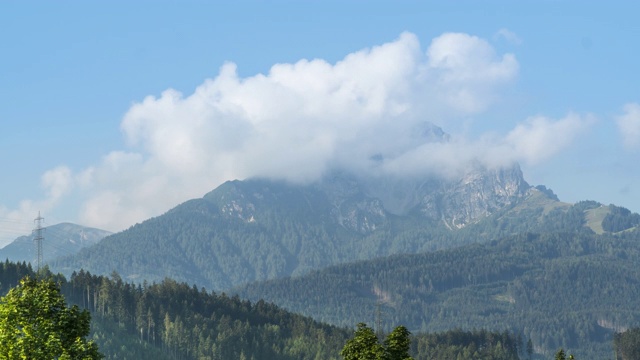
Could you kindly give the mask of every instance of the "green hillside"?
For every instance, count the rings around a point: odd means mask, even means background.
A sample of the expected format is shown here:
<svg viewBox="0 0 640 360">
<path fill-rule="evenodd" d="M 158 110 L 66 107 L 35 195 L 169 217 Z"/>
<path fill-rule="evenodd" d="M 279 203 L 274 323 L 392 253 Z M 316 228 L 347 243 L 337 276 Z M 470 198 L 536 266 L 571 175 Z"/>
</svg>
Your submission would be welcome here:
<svg viewBox="0 0 640 360">
<path fill-rule="evenodd" d="M 602 234 L 605 232 L 602 226 L 603 221 L 610 212 L 610 208 L 605 206 L 601 206 L 596 208 L 590 209 L 586 211 L 586 218 L 587 226 L 591 229 L 597 234 Z"/>
<path fill-rule="evenodd" d="M 261 180 L 228 182 L 202 198 L 188 201 L 160 216 L 135 225 L 125 231 L 110 236 L 94 246 L 81 250 L 78 254 L 52 262 L 51 267 L 68 275 L 74 269 L 83 268 L 98 274 L 107 274 L 116 269 L 126 279 L 137 281 L 160 281 L 166 277 L 201 284 L 209 289 L 219 290 L 250 282 L 302 274 L 331 265 L 398 254 L 430 251 L 488 240 L 525 231 L 538 231 L 552 220 L 558 229 L 575 231 L 575 222 L 571 218 L 564 225 L 557 220 L 572 215 L 570 207 L 532 188 L 531 195 L 514 205 L 497 210 L 493 214 L 461 229 L 449 229 L 445 223 L 424 218 L 419 211 L 400 216 L 385 212 L 379 201 L 355 189 L 346 196 L 336 189 L 332 195 L 313 186 L 298 186 Z M 160 258 L 163 266 L 156 266 Z"/>
<path fill-rule="evenodd" d="M 263 298 L 289 309 L 336 325 L 345 325 L 361 319 L 374 320 L 379 308 L 386 324 L 403 323 L 413 331 L 439 331 L 458 327 L 463 329 L 486 328 L 493 330 L 510 330 L 532 339 L 537 351 L 549 355 L 559 347 L 570 348 L 580 358 L 605 358 L 609 356 L 614 331 L 640 325 L 640 271 L 637 266 L 640 261 L 640 230 L 615 235 L 563 232 L 543 234 L 522 234 L 487 243 L 416 255 L 400 255 L 369 261 L 331 267 L 304 276 L 251 284 L 238 289 L 239 295 L 249 298 Z"/>
</svg>

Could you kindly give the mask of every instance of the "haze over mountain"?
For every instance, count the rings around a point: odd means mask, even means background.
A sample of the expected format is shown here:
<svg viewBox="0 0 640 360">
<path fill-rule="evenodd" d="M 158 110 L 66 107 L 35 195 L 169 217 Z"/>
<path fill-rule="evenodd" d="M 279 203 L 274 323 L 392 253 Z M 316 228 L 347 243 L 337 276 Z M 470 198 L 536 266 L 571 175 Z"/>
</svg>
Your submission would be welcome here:
<svg viewBox="0 0 640 360">
<path fill-rule="evenodd" d="M 95 244 L 112 233 L 107 231 L 102 230 L 69 223 L 61 223 L 45 227 L 44 226 L 42 234 L 44 238 L 42 243 L 43 253 L 43 262 L 46 263 L 58 257 L 72 255 L 76 253 L 81 249 Z M 37 253 L 33 234 L 18 237 L 11 243 L 0 249 L 0 259 L 9 259 L 10 261 L 19 262 L 25 261 L 34 264 L 37 257 Z"/>
<path fill-rule="evenodd" d="M 519 203 L 536 191 L 524 180 L 518 165 L 501 168 L 491 168 L 476 163 L 464 172 L 448 174 L 392 174 L 383 172 L 366 176 L 345 170 L 334 170 L 317 182 L 299 184 L 263 179 L 227 182 L 199 199 L 187 201 L 163 215 L 133 226 L 58 264 L 67 272 L 81 268 L 97 273 L 107 274 L 115 269 L 127 278 L 152 281 L 170 277 L 199 284 L 214 289 L 222 289 L 252 281 L 299 274 L 328 265 L 395 254 L 449 247 L 475 240 L 465 235 L 453 235 L 452 230 L 463 228 L 500 210 Z M 449 137 L 438 127 L 425 123 L 416 135 L 425 145 L 450 141 Z M 371 161 L 383 161 L 382 154 Z M 156 264 L 161 258 L 162 266 Z"/>
</svg>

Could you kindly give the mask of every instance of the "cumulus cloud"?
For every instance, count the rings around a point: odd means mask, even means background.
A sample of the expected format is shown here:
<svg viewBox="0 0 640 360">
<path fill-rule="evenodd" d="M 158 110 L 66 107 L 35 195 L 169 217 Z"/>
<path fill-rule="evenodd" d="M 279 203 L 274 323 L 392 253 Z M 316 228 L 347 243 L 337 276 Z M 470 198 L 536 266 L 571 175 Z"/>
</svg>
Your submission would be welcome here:
<svg viewBox="0 0 640 360">
<path fill-rule="evenodd" d="M 437 104 L 444 104 L 446 114 L 455 111 L 459 114 L 476 113 L 485 110 L 496 98 L 497 94 L 494 90 L 496 86 L 512 81 L 518 72 L 519 64 L 513 54 L 505 54 L 500 57 L 496 54 L 494 48 L 486 41 L 475 36 L 461 33 L 446 33 L 434 39 L 427 52 L 425 81 L 424 85 L 429 88 L 430 98 L 434 100 L 422 110 L 426 112 L 435 109 L 439 110 Z"/>
<path fill-rule="evenodd" d="M 623 109 L 623 114 L 617 117 L 616 122 L 625 147 L 629 149 L 637 149 L 640 145 L 640 104 L 634 103 L 627 103 Z"/>
<path fill-rule="evenodd" d="M 516 78 L 519 65 L 512 54 L 498 55 L 486 40 L 465 34 L 448 33 L 435 38 L 425 51 L 414 34 L 404 32 L 395 41 L 349 54 L 334 64 L 318 59 L 273 65 L 268 73 L 242 78 L 238 76 L 235 63 L 224 64 L 215 78 L 206 80 L 188 97 L 170 88 L 158 97 L 151 96 L 132 106 L 123 118 L 121 128 L 131 148 L 130 153 L 116 152 L 107 156 L 101 164 L 84 172 L 80 177 L 87 191 L 82 220 L 86 223 L 109 229 L 120 228 L 131 223 L 131 219 L 141 220 L 190 197 L 200 196 L 225 180 L 258 176 L 283 179 L 303 183 L 317 179 L 330 168 L 341 167 L 372 172 L 372 156 L 381 156 L 391 162 L 425 142 L 415 132 L 423 122 L 476 113 L 485 110 L 495 99 L 501 87 Z"/>
<path fill-rule="evenodd" d="M 413 147 L 385 164 L 388 173 L 415 175 L 433 174 L 438 176 L 453 177 L 459 176 L 475 166 L 481 166 L 487 168 L 498 168 L 512 165 L 516 162 L 523 162 L 530 165 L 535 165 L 549 159 L 568 147 L 595 122 L 595 117 L 588 115 L 568 114 L 565 118 L 555 119 L 539 116 L 529 118 L 519 123 L 506 135 L 486 134 L 477 139 L 469 139 L 462 136 L 452 136 L 450 141 L 424 143 L 418 146 Z"/>
<path fill-rule="evenodd" d="M 562 150 L 589 124 L 589 119 L 574 114 L 558 120 L 539 117 L 526 120 L 507 134 L 468 139 L 453 134 L 449 141 L 429 142 L 427 122 L 435 122 L 446 128 L 448 122 L 485 111 L 498 99 L 502 88 L 517 78 L 519 66 L 514 54 L 498 54 L 487 40 L 461 33 L 446 33 L 436 38 L 424 50 L 415 34 L 403 33 L 394 41 L 352 53 L 335 63 L 317 59 L 273 65 L 267 74 L 239 77 L 234 63 L 224 64 L 215 78 L 205 80 L 192 94 L 184 95 L 170 88 L 157 97 L 149 96 L 130 107 L 120 125 L 129 148 L 110 153 L 93 166 L 75 174 L 59 169 L 44 176 L 50 199 L 57 199 L 67 193 L 72 185 L 83 202 L 79 221 L 84 224 L 115 231 L 156 215 L 187 199 L 201 196 L 226 180 L 253 177 L 267 177 L 305 184 L 317 179 L 331 169 L 346 168 L 364 173 L 405 176 L 430 174 L 442 176 L 454 176 L 474 162 L 489 166 L 505 166 L 517 161 L 539 162 Z"/>
<path fill-rule="evenodd" d="M 513 153 L 514 159 L 527 162 L 531 164 L 536 164 L 548 159 L 570 145 L 573 141 L 593 124 L 596 119 L 592 116 L 580 116 L 577 114 L 570 114 L 559 120 L 553 120 L 549 118 L 541 116 L 531 117 L 524 122 L 517 125 L 505 138 L 505 144 Z"/>
</svg>

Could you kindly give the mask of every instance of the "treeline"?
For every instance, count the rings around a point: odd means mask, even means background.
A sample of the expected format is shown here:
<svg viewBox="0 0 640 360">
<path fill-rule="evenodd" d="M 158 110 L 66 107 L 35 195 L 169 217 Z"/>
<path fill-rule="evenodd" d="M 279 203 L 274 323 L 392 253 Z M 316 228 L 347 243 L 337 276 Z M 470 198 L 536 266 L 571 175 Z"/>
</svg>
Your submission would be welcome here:
<svg viewBox="0 0 640 360">
<path fill-rule="evenodd" d="M 253 303 L 239 298 L 211 292 L 168 279 L 156 284 L 135 284 L 123 281 L 116 272 L 110 277 L 92 275 L 82 270 L 73 274 L 68 281 L 61 275 L 53 275 L 46 270 L 41 272 L 40 276 L 52 276 L 61 286 L 61 290 L 68 303 L 88 309 L 92 315 L 92 336 L 107 359 L 151 359 L 155 360 L 174 359 L 272 359 L 283 360 L 306 359 L 338 359 L 340 350 L 349 336 L 348 329 L 322 324 L 306 317 L 288 312 L 272 304 L 261 301 Z M 0 267 L 0 288 L 2 295 L 18 284 L 20 279 L 27 275 L 36 276 L 30 265 L 25 263 L 13 263 L 6 260 Z"/>
<path fill-rule="evenodd" d="M 620 333 L 616 333 L 614 338 L 614 342 L 615 360 L 633 360 L 640 359 L 640 328 L 636 327 Z"/>
<path fill-rule="evenodd" d="M 612 205 L 609 205 L 611 211 L 605 217 L 602 222 L 602 226 L 605 231 L 613 232 L 617 232 L 626 230 L 633 227 L 640 225 L 640 214 L 636 213 L 631 213 L 631 211 L 625 208 Z"/>
<path fill-rule="evenodd" d="M 523 343 L 522 339 L 509 332 L 491 332 L 484 330 L 462 331 L 464 330 L 456 329 L 441 333 L 425 334 L 414 337 L 411 346 L 412 353 L 416 354 L 415 359 L 441 360 L 474 359 L 511 360 L 516 360 L 520 359 L 520 354 L 525 355 L 527 350 Z"/>
<path fill-rule="evenodd" d="M 96 318 L 117 324 L 118 328 L 137 340 L 138 344 L 145 344 L 162 350 L 170 359 L 338 359 L 338 350 L 348 335 L 347 330 L 318 323 L 309 318 L 290 313 L 264 301 L 253 303 L 223 294 L 218 294 L 167 279 L 158 284 L 146 285 L 136 285 L 125 282 L 115 273 L 109 278 L 79 271 L 62 287 L 70 300 L 90 310 Z"/>
</svg>

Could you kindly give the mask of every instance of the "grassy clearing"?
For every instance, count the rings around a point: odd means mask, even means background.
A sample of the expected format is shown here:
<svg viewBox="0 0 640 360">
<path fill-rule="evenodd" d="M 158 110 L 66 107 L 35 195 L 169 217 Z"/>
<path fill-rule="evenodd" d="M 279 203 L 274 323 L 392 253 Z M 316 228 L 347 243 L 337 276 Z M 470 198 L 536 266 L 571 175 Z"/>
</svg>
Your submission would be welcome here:
<svg viewBox="0 0 640 360">
<path fill-rule="evenodd" d="M 586 226 L 590 228 L 597 234 L 603 234 L 604 230 L 602 227 L 602 222 L 605 217 L 610 211 L 609 206 L 604 206 L 604 205 L 597 208 L 588 210 L 585 213 L 586 222 Z"/>
<path fill-rule="evenodd" d="M 549 198 L 544 194 L 540 191 L 534 188 L 535 189 L 531 189 L 531 193 L 527 199 L 512 209 L 515 212 L 519 212 L 524 210 L 531 209 L 543 208 L 543 216 L 547 214 L 551 211 L 558 208 L 568 209 L 572 204 L 554 200 Z"/>
</svg>

